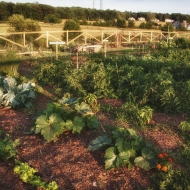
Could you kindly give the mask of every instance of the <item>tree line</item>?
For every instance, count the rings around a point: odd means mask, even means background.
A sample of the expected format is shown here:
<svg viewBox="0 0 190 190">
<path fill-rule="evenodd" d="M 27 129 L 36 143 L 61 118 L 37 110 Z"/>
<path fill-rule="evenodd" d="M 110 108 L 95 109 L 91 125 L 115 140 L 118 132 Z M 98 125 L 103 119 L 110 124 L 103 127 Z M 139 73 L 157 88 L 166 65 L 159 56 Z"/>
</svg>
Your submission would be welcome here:
<svg viewBox="0 0 190 190">
<path fill-rule="evenodd" d="M 19 3 L 13 4 L 15 3 L 1 1 L 0 4 L 0 22 L 4 22 L 8 20 L 8 18 L 14 14 L 17 14 L 22 15 L 26 18 L 27 18 L 39 21 L 50 22 L 55 23 L 60 22 L 61 19 L 75 19 L 85 21 L 98 21 L 102 19 L 103 20 L 107 22 L 109 21 L 112 22 L 116 19 L 123 19 L 127 20 L 131 17 L 132 17 L 137 20 L 139 17 L 143 17 L 147 20 L 145 21 L 150 21 L 153 19 L 158 19 L 161 21 L 165 21 L 165 19 L 169 18 L 173 20 L 183 22 L 181 21 L 185 20 L 190 23 L 190 15 L 187 14 L 175 13 L 170 14 L 166 13 L 141 12 L 136 12 L 138 13 L 128 11 L 122 12 L 121 11 L 106 9 L 108 10 L 100 10 L 88 8 L 74 7 L 54 7 L 49 5 L 41 4 L 37 3 L 39 2 L 31 3 Z"/>
</svg>

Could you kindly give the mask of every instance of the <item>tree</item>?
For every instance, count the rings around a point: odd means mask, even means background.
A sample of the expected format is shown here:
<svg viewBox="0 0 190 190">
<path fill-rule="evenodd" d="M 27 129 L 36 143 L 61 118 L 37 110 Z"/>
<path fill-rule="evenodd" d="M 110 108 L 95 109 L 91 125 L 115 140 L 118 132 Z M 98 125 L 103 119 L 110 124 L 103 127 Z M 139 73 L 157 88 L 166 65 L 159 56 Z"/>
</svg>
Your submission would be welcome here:
<svg viewBox="0 0 190 190">
<path fill-rule="evenodd" d="M 126 19 L 119 18 L 118 20 L 117 18 L 117 27 L 122 28 L 126 28 Z"/>
<path fill-rule="evenodd" d="M 55 14 L 48 14 L 48 15 L 44 17 L 44 22 L 49 23 L 61 23 L 61 19 L 60 19 L 59 15 Z"/>
<path fill-rule="evenodd" d="M 64 25 L 63 30 L 67 31 L 68 30 L 81 30 L 80 26 L 78 22 L 72 19 L 71 20 L 67 20 Z M 68 38 L 71 39 L 75 38 L 76 37 L 82 33 L 80 32 L 69 32 L 68 34 Z M 67 35 L 65 32 L 62 36 L 63 41 L 66 41 Z"/>
<path fill-rule="evenodd" d="M 165 25 L 161 27 L 161 30 L 164 31 L 168 31 L 169 29 L 169 32 L 172 32 L 174 29 L 173 25 L 171 24 L 173 23 L 166 23 Z"/>
<path fill-rule="evenodd" d="M 22 32 L 26 31 L 24 32 L 31 31 L 40 31 L 41 29 L 41 28 L 38 22 L 31 19 L 25 19 L 23 15 L 14 14 L 13 16 L 12 14 L 12 16 L 8 18 L 8 24 L 13 27 L 15 32 Z"/>
<path fill-rule="evenodd" d="M 25 19 L 23 15 L 14 14 L 13 16 L 12 14 L 12 16 L 8 18 L 8 24 L 13 27 L 13 31 L 10 32 L 31 32 L 40 31 L 41 29 L 41 28 L 38 22 L 34 20 L 30 19 Z M 26 35 L 26 40 L 31 41 L 33 41 L 33 38 L 35 38 L 39 36 L 39 34 L 29 34 L 31 35 Z M 21 37 L 17 38 L 19 40 L 20 38 Z"/>
<path fill-rule="evenodd" d="M 14 14 L 13 16 L 12 14 L 12 16 L 8 18 L 8 24 L 12 27 L 13 27 L 15 32 L 21 32 L 25 30 L 26 29 L 26 25 L 25 20 L 23 15 Z"/>
<path fill-rule="evenodd" d="M 135 21 L 133 20 L 129 20 L 128 23 L 128 27 L 130 28 L 134 28 L 135 26 Z"/>
<path fill-rule="evenodd" d="M 190 47 L 190 41 L 186 40 L 188 39 L 182 38 L 178 38 L 175 42 L 177 46 L 178 47 L 184 49 L 186 49 Z"/>
</svg>

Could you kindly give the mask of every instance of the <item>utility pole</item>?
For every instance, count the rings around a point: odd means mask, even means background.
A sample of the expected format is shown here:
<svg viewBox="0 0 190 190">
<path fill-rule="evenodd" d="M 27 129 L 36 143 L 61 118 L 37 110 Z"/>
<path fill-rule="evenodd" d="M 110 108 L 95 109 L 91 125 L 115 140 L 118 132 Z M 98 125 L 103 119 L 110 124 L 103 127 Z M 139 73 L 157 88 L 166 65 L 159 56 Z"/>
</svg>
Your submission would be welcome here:
<svg viewBox="0 0 190 190">
<path fill-rule="evenodd" d="M 103 0 L 100 0 L 100 10 L 103 10 Z"/>
</svg>

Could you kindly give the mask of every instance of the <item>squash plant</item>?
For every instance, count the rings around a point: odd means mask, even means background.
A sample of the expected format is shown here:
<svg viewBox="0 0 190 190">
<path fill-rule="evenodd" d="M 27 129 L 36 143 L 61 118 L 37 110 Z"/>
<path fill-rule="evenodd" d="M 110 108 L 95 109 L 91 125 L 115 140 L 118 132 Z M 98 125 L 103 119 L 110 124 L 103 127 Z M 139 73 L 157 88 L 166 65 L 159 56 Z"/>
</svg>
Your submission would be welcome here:
<svg viewBox="0 0 190 190">
<path fill-rule="evenodd" d="M 96 138 L 90 142 L 88 147 L 88 151 L 94 151 L 106 147 L 105 152 L 104 158 L 105 164 L 105 170 L 109 170 L 113 168 L 119 168 L 124 165 L 127 165 L 129 169 L 133 167 L 135 165 L 145 170 L 148 170 L 152 168 L 156 167 L 157 160 L 155 151 L 150 144 L 137 135 L 135 131 L 132 129 L 121 128 L 117 128 L 117 129 L 112 131 L 111 135 L 106 135 L 100 136 Z"/>
<path fill-rule="evenodd" d="M 14 108 L 20 106 L 24 106 L 28 108 L 32 107 L 31 100 L 35 98 L 35 95 L 34 90 L 35 84 L 31 82 L 25 83 L 23 83 L 19 85 L 17 85 L 16 79 L 12 77 L 8 77 L 0 76 L 0 105 L 6 106 L 10 106 Z"/>
<path fill-rule="evenodd" d="M 56 141 L 58 136 L 62 134 L 63 132 L 68 131 L 72 131 L 72 133 L 81 133 L 82 129 L 86 127 L 90 129 L 97 129 L 98 127 L 98 121 L 97 119 L 88 105 L 84 102 L 80 102 L 79 99 L 75 98 L 68 98 L 64 97 L 57 103 L 52 103 L 48 104 L 46 108 L 40 116 L 36 119 L 35 126 L 35 132 L 36 134 L 40 133 L 44 138 L 47 142 L 52 141 Z"/>
</svg>

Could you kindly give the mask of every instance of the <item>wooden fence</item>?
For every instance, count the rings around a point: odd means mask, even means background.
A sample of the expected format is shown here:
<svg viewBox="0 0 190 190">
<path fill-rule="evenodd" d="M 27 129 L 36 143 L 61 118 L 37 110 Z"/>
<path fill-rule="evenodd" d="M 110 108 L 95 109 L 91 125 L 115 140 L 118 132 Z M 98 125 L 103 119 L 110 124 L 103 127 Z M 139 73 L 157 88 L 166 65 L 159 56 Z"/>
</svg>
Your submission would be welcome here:
<svg viewBox="0 0 190 190">
<path fill-rule="evenodd" d="M 142 30 L 129 30 L 125 29 L 121 30 L 115 30 L 115 31 L 107 29 L 108 30 L 82 30 L 78 31 L 74 30 L 70 31 L 54 31 L 26 32 L 4 33 L 0 33 L 0 40 L 1 38 L 0 44 L 3 40 L 7 42 L 3 44 L 10 44 L 18 46 L 22 48 L 26 48 L 27 47 L 35 41 L 37 41 L 41 39 L 44 39 L 46 48 L 47 47 L 49 47 L 49 42 L 52 41 L 62 42 L 62 37 L 61 37 L 64 33 L 65 37 L 65 44 L 68 45 L 72 43 L 77 43 L 82 36 L 82 41 L 79 42 L 85 45 L 91 43 L 93 40 L 93 43 L 103 44 L 105 41 L 108 42 L 116 47 L 124 46 L 125 44 L 146 43 L 156 43 L 161 41 L 162 40 L 171 40 L 175 39 L 180 38 L 190 39 L 190 32 L 167 32 L 147 30 L 148 31 Z M 26 36 L 30 36 L 30 35 L 34 35 L 39 36 L 35 38 L 34 37 L 32 42 L 27 40 Z M 69 34 L 71 33 L 78 33 L 76 37 L 73 38 L 69 38 Z M 19 38 L 16 36 L 20 36 Z"/>
</svg>

